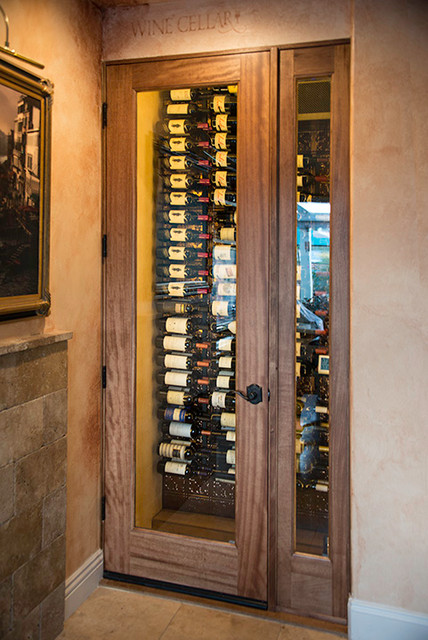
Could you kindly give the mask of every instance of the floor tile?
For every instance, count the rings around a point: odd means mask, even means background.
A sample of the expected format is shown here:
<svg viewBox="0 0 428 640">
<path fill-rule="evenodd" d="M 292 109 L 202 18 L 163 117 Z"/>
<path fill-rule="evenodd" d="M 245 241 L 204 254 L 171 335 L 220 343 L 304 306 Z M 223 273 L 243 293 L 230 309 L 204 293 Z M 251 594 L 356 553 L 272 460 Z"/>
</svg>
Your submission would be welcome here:
<svg viewBox="0 0 428 640">
<path fill-rule="evenodd" d="M 183 604 L 178 611 L 162 636 L 161 640 L 277 640 L 281 629 L 281 624 L 243 615 L 233 614 L 203 607 Z"/>
<path fill-rule="evenodd" d="M 139 594 L 117 589 L 99 587 L 79 608 L 66 622 L 63 633 L 56 640 L 101 640 L 105 638 L 109 640 L 158 640 L 180 607 L 180 603 L 176 601 Z"/>
<path fill-rule="evenodd" d="M 278 640 L 342 640 L 347 637 L 340 634 L 335 634 L 291 625 L 284 625 L 281 629 Z"/>
</svg>

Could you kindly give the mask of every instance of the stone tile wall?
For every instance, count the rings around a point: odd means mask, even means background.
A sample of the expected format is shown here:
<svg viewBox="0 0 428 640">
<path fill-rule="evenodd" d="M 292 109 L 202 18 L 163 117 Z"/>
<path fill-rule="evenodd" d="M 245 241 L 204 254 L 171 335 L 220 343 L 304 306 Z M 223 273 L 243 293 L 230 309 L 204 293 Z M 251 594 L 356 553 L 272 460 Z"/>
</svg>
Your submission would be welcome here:
<svg viewBox="0 0 428 640">
<path fill-rule="evenodd" d="M 66 473 L 67 389 L 67 343 L 70 333 L 52 336 L 41 336 L 17 343 L 0 341 L 0 638 L 7 640 L 54 640 L 63 628 L 64 613 L 65 565 Z"/>
</svg>

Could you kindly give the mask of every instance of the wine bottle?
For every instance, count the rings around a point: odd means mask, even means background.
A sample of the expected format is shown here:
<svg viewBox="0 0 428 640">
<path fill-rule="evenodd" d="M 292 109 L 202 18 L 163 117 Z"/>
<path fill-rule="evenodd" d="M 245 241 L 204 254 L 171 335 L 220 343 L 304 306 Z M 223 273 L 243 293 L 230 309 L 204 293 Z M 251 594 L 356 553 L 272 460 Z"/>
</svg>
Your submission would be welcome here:
<svg viewBox="0 0 428 640">
<path fill-rule="evenodd" d="M 193 101 L 182 102 L 174 101 L 168 101 L 164 103 L 163 108 L 163 113 L 164 117 L 175 116 L 186 116 L 203 117 L 208 109 L 207 101 L 199 100 L 197 102 Z"/>
<path fill-rule="evenodd" d="M 190 225 L 195 224 L 205 223 L 209 221 L 210 217 L 208 213 L 204 213 L 202 208 L 197 208 L 196 210 L 188 209 L 170 209 L 166 211 L 162 211 L 158 212 L 158 222 L 161 222 L 174 225 L 177 224 L 186 224 Z"/>
<path fill-rule="evenodd" d="M 186 408 L 181 408 L 174 406 L 167 406 L 163 408 L 159 408 L 157 414 L 160 419 L 167 421 L 181 422 L 190 423 L 193 421 L 193 414 Z"/>
<path fill-rule="evenodd" d="M 219 228 L 224 224 L 231 225 L 235 225 L 237 216 L 236 217 L 236 212 L 228 208 L 223 209 L 216 209 L 213 211 L 214 217 L 214 225 Z"/>
<path fill-rule="evenodd" d="M 201 430 L 201 436 L 200 441 L 202 447 L 213 448 L 217 448 L 223 450 L 230 448 L 231 445 L 235 443 L 236 439 L 236 435 L 235 431 L 230 430 L 226 431 L 221 430 L 219 431 L 213 430 L 209 431 L 205 430 Z"/>
<path fill-rule="evenodd" d="M 188 169 L 195 168 L 195 167 L 203 171 L 207 171 L 210 167 L 210 161 L 201 157 L 193 155 L 169 155 L 164 157 L 162 162 L 164 167 L 169 170 L 182 171 Z"/>
<path fill-rule="evenodd" d="M 176 242 L 197 242 L 206 239 L 210 238 L 210 233 L 204 233 L 202 229 L 197 230 L 197 229 L 186 227 L 172 227 L 170 228 L 159 229 L 157 233 L 158 237 L 171 241 Z"/>
<path fill-rule="evenodd" d="M 236 207 L 237 199 L 236 191 L 229 190 L 225 188 L 215 188 L 209 195 L 209 200 L 216 206 L 231 206 Z"/>
<path fill-rule="evenodd" d="M 213 119 L 213 126 L 217 132 L 226 132 L 232 135 L 236 135 L 237 127 L 237 118 L 225 113 L 217 113 Z"/>
<path fill-rule="evenodd" d="M 172 460 L 162 460 L 157 462 L 157 470 L 159 473 L 186 476 L 190 475 L 191 469 L 191 465 L 187 462 L 178 461 Z"/>
<path fill-rule="evenodd" d="M 169 388 L 165 391 L 161 390 L 159 392 L 159 400 L 160 404 L 165 404 L 177 406 L 183 406 L 187 408 L 192 406 L 195 400 L 194 396 L 187 391 L 177 389 Z"/>
<path fill-rule="evenodd" d="M 217 408 L 224 408 L 230 410 L 235 410 L 236 402 L 236 398 L 235 394 L 231 392 L 221 391 L 213 391 L 211 398 L 211 403 L 212 407 Z M 231 359 L 234 360 L 234 358 Z"/>
<path fill-rule="evenodd" d="M 176 260 L 180 261 L 191 260 L 205 260 L 209 256 L 208 252 L 192 247 L 184 247 L 172 245 L 166 248 L 160 247 L 156 249 L 156 254 L 157 258 L 165 258 L 169 260 Z"/>
<path fill-rule="evenodd" d="M 213 275 L 215 279 L 224 280 L 236 280 L 236 264 L 224 263 L 226 264 L 215 264 L 213 267 Z"/>
<path fill-rule="evenodd" d="M 156 282 L 156 295 L 165 295 L 171 297 L 201 296 L 207 294 L 208 292 L 207 284 L 200 281 L 189 281 L 185 282 Z"/>
<path fill-rule="evenodd" d="M 184 460 L 188 460 L 192 458 L 194 454 L 195 450 L 193 447 L 188 447 L 183 444 L 179 444 L 176 442 L 161 442 L 158 447 L 158 454 L 162 457 L 174 459 Z"/>
<path fill-rule="evenodd" d="M 187 153 L 191 152 L 196 153 L 204 148 L 209 148 L 210 142 L 209 140 L 192 138 L 189 136 L 171 136 L 163 141 L 167 149 L 174 153 Z"/>
<path fill-rule="evenodd" d="M 208 123 L 200 121 L 196 119 L 182 118 L 169 118 L 171 119 L 164 120 L 161 124 L 161 129 L 164 134 L 169 135 L 176 135 L 181 136 L 192 133 L 199 129 L 208 129 Z"/>
<path fill-rule="evenodd" d="M 185 335 L 193 332 L 196 327 L 197 322 L 191 317 L 173 316 L 169 316 L 165 318 L 161 318 L 157 319 L 156 324 L 161 331 L 165 331 L 169 333 L 175 333 Z"/>
<path fill-rule="evenodd" d="M 210 343 L 202 340 L 200 338 L 186 335 L 166 335 L 164 336 L 157 336 L 155 339 L 155 345 L 160 348 L 162 348 L 166 351 L 190 352 L 197 351 L 207 351 L 210 347 Z"/>
<path fill-rule="evenodd" d="M 233 375 L 227 375 L 223 373 L 217 375 L 215 381 L 215 386 L 220 389 L 235 389 L 235 376 Z"/>
<path fill-rule="evenodd" d="M 236 429 L 236 414 L 231 412 L 224 412 L 219 413 L 212 413 L 210 418 L 212 423 L 219 424 L 222 428 L 227 428 Z"/>
<path fill-rule="evenodd" d="M 225 352 L 234 355 L 236 352 L 236 338 L 233 336 L 227 336 L 211 341 L 211 349 L 212 353 L 221 353 Z"/>
<path fill-rule="evenodd" d="M 189 355 L 170 353 L 161 354 L 156 357 L 156 362 L 160 367 L 168 369 L 177 369 L 187 371 L 192 369 L 194 363 L 193 358 Z"/>
<path fill-rule="evenodd" d="M 203 98 L 208 95 L 208 89 L 196 88 L 184 88 L 182 89 L 173 89 L 169 91 L 169 97 L 171 101 L 193 101 L 200 98 Z"/>
<path fill-rule="evenodd" d="M 228 245 L 215 244 L 213 250 L 213 260 L 218 261 L 232 263 L 236 263 L 236 250 L 234 246 Z"/>
<path fill-rule="evenodd" d="M 225 132 L 218 132 L 210 136 L 210 140 L 211 144 L 216 150 L 223 151 L 231 151 L 235 156 L 236 152 L 236 147 L 237 143 L 236 136 L 234 137 Z"/>
<path fill-rule="evenodd" d="M 166 300 L 162 301 L 159 301 L 156 306 L 156 310 L 158 314 L 168 315 L 175 314 L 189 314 L 197 311 L 201 308 L 198 305 L 187 302 L 177 302 L 170 300 Z"/>
<path fill-rule="evenodd" d="M 231 317 L 235 317 L 236 311 L 236 306 L 235 302 L 224 300 L 213 300 L 211 307 L 211 312 L 213 316 Z"/>
<path fill-rule="evenodd" d="M 164 435 L 169 435 L 174 437 L 183 438 L 194 440 L 198 438 L 200 434 L 200 428 L 197 424 L 193 423 L 185 423 L 176 421 L 172 421 L 168 423 L 163 423 L 161 426 L 161 430 Z"/>
<path fill-rule="evenodd" d="M 164 186 L 173 189 L 184 190 L 188 189 L 197 188 L 201 183 L 201 176 L 197 175 L 187 172 L 175 172 L 177 173 L 164 174 L 163 178 L 163 182 Z"/>
<path fill-rule="evenodd" d="M 210 178 L 211 183 L 216 187 L 222 187 L 226 188 L 231 191 L 236 190 L 236 174 L 229 171 L 223 170 L 217 170 L 212 172 Z"/>
<path fill-rule="evenodd" d="M 328 447 L 329 445 L 329 434 L 328 429 L 319 426 L 313 425 L 304 427 L 301 433 L 300 440 L 304 445 L 311 444 L 316 444 L 317 446 Z"/>
<path fill-rule="evenodd" d="M 213 96 L 213 97 L 209 104 L 210 108 L 216 113 L 223 113 L 227 114 L 236 115 L 237 109 L 237 102 L 236 97 L 230 95 L 224 94 L 218 94 Z"/>
<path fill-rule="evenodd" d="M 191 372 L 179 370 L 164 370 L 156 374 L 156 378 L 159 383 L 166 386 L 171 386 L 194 389 L 197 388 L 206 388 L 210 386 L 211 382 L 209 378 L 203 376 L 200 371 L 196 370 Z"/>
<path fill-rule="evenodd" d="M 162 276 L 168 279 L 171 278 L 181 279 L 190 278 L 204 278 L 208 276 L 208 270 L 199 266 L 191 264 L 170 263 L 168 266 L 157 265 L 156 272 L 158 276 Z"/>
<path fill-rule="evenodd" d="M 219 237 L 221 241 L 228 241 L 235 242 L 236 240 L 236 228 L 234 227 L 223 227 L 219 229 Z"/>
<path fill-rule="evenodd" d="M 172 206 L 187 206 L 205 202 L 208 202 L 208 197 L 201 192 L 183 191 L 167 191 L 163 193 L 163 198 L 166 203 Z"/>
<path fill-rule="evenodd" d="M 214 157 L 214 163 L 216 167 L 228 169 L 236 169 L 236 165 L 237 161 L 236 158 L 236 154 L 231 153 L 227 150 L 217 150 Z"/>
</svg>

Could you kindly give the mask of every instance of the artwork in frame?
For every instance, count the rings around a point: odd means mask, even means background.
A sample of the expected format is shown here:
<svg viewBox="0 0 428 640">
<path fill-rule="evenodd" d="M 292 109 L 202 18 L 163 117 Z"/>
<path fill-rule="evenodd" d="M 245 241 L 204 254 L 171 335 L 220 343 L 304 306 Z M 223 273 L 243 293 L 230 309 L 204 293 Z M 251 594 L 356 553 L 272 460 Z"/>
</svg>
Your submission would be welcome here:
<svg viewBox="0 0 428 640">
<path fill-rule="evenodd" d="M 46 315 L 50 308 L 50 296 L 48 287 L 49 265 L 49 210 L 50 182 L 50 140 L 52 93 L 53 88 L 50 82 L 0 58 L 0 320 L 7 320 L 32 315 Z"/>
</svg>

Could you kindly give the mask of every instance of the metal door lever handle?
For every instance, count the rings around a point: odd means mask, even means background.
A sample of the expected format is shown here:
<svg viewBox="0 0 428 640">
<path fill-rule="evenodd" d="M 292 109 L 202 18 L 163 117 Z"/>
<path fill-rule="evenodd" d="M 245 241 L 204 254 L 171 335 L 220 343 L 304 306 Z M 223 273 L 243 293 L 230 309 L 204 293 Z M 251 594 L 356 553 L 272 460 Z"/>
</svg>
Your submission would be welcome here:
<svg viewBox="0 0 428 640">
<path fill-rule="evenodd" d="M 248 386 L 247 385 L 246 394 L 239 390 L 235 390 L 235 393 L 244 399 L 252 404 L 257 404 L 262 402 L 262 388 L 256 384 L 252 384 Z"/>
</svg>

